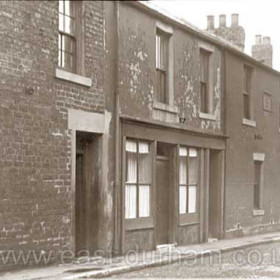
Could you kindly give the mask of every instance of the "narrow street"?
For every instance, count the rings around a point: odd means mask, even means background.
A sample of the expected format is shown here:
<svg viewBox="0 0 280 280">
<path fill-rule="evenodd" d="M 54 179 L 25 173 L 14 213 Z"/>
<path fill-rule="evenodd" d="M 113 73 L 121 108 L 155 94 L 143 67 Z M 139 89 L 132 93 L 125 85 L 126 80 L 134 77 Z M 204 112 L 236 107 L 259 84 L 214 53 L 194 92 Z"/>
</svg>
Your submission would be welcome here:
<svg viewBox="0 0 280 280">
<path fill-rule="evenodd" d="M 193 260 L 185 260 L 180 263 L 141 270 L 113 276 L 111 278 L 119 279 L 132 278 L 214 278 L 269 278 L 280 277 L 280 243 L 275 243 L 273 244 L 268 244 L 252 247 L 242 250 L 238 250 L 223 254 L 204 257 Z"/>
</svg>

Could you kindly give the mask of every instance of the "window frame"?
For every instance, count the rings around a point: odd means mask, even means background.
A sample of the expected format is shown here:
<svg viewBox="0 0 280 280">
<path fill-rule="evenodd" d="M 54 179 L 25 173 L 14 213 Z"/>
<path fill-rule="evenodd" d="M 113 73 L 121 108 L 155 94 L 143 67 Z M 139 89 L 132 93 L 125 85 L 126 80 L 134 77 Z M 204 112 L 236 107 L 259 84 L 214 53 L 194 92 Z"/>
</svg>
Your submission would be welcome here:
<svg viewBox="0 0 280 280">
<path fill-rule="evenodd" d="M 259 153 L 254 153 L 253 156 L 253 208 L 252 206 L 253 212 L 253 216 L 257 216 L 264 215 L 263 204 L 263 199 L 264 179 L 264 164 L 265 154 Z M 258 182 L 256 182 L 256 170 L 257 168 L 259 173 L 258 176 Z M 257 196 L 256 193 L 256 187 L 258 187 Z M 257 202 L 257 206 L 256 203 L 256 196 L 258 201 Z"/>
<path fill-rule="evenodd" d="M 155 54 L 154 52 L 155 58 L 155 80 L 154 103 L 156 105 L 160 105 L 165 106 L 164 111 L 167 111 L 168 106 L 174 107 L 174 68 L 174 42 L 173 35 L 174 31 L 173 27 L 164 23 L 160 21 L 156 21 L 155 28 L 155 38 L 154 42 L 155 42 L 154 48 Z M 157 37 L 158 35 L 163 37 L 165 42 L 166 48 L 165 54 L 166 58 L 165 69 L 161 69 L 158 65 L 157 42 Z M 159 97 L 161 94 L 158 89 L 158 73 L 165 74 L 165 95 L 162 101 Z M 153 108 L 156 109 L 158 108 Z"/>
<path fill-rule="evenodd" d="M 199 118 L 208 120 L 212 121 L 216 121 L 217 117 L 214 112 L 214 94 L 213 92 L 214 88 L 213 84 L 214 82 L 213 61 L 214 46 L 211 45 L 204 42 L 199 42 L 198 56 L 199 68 L 199 86 L 198 90 L 199 94 Z M 207 53 L 208 55 L 208 79 L 206 87 L 207 90 L 208 108 L 207 110 L 202 110 L 201 101 L 201 52 Z M 205 111 L 209 112 L 207 113 L 203 112 Z"/>
<path fill-rule="evenodd" d="M 254 186 L 253 205 L 253 209 L 260 210 L 261 208 L 261 180 L 262 166 L 262 162 L 260 161 L 254 161 Z"/>
<path fill-rule="evenodd" d="M 153 159 L 152 142 L 147 140 L 138 139 L 130 138 L 124 138 L 124 167 L 125 165 L 124 172 L 124 193 L 125 195 L 127 185 L 136 185 L 136 218 L 126 218 L 126 213 L 125 209 L 126 205 L 126 200 L 124 195 L 124 216 L 125 226 L 126 230 L 133 230 L 147 228 L 153 228 L 153 206 L 152 202 L 153 198 Z M 150 183 L 140 183 L 139 174 L 139 167 L 140 169 L 139 160 L 139 143 L 142 142 L 149 144 L 149 154 L 151 162 L 151 178 Z M 137 174 L 136 183 L 133 184 L 127 183 L 127 156 L 126 145 L 127 141 L 132 141 L 136 143 L 137 150 L 136 155 L 137 153 Z M 149 194 L 149 216 L 145 217 L 139 217 L 139 191 L 141 185 L 145 185 L 145 186 L 149 185 L 149 189 L 150 193 Z"/>
<path fill-rule="evenodd" d="M 84 48 L 83 22 L 83 1 L 68 0 L 71 6 L 69 10 L 73 13 L 70 15 L 65 14 L 65 0 L 58 0 L 58 6 L 60 5 L 60 1 L 63 2 L 63 13 L 60 12 L 59 7 L 58 8 L 58 58 L 57 69 L 71 73 L 76 74 L 83 76 L 84 74 L 84 56 L 83 52 Z M 63 36 L 70 39 L 73 45 L 72 56 L 72 67 L 63 67 L 61 62 L 63 49 L 62 48 L 62 41 L 61 39 Z M 68 17 L 74 20 L 74 25 L 73 32 L 69 32 L 69 33 L 64 30 L 60 30 L 60 15 L 62 15 L 63 21 L 63 27 L 65 23 L 65 17 Z"/>
<path fill-rule="evenodd" d="M 169 54 L 169 40 L 170 35 L 161 30 L 162 29 L 157 28 L 156 33 L 156 81 L 157 79 L 156 86 L 156 102 L 162 103 L 165 104 L 169 104 L 168 79 L 169 73 L 169 60 L 168 62 Z M 158 75 L 160 75 L 160 79 L 163 75 L 164 79 L 164 91 L 162 88 L 161 82 L 163 81 L 158 82 Z M 162 54 L 163 51 L 163 56 Z"/>
<path fill-rule="evenodd" d="M 62 3 L 63 7 L 63 11 L 61 12 L 59 6 L 58 13 L 58 31 L 59 35 L 58 46 L 58 67 L 67 71 L 74 72 L 76 72 L 77 67 L 76 67 L 77 45 L 76 35 L 77 33 L 77 24 L 76 1 L 72 1 L 70 0 L 68 1 L 70 6 L 69 10 L 69 14 L 70 15 L 66 14 L 66 9 L 65 4 L 66 6 L 66 0 L 59 0 L 58 6 L 62 5 L 59 3 Z M 63 42 L 63 38 L 70 40 L 73 50 L 72 48 L 72 53 L 62 48 Z M 70 55 L 72 60 L 72 64 L 71 67 L 63 66 L 63 58 L 66 54 Z M 69 18 L 69 22 L 70 26 L 73 24 L 73 32 L 71 32 L 71 28 L 70 28 L 70 32 L 66 32 L 65 21 L 66 23 L 66 17 Z M 60 23 L 62 17 L 63 23 L 62 22 L 63 27 L 61 31 L 60 27 Z"/>
<path fill-rule="evenodd" d="M 243 87 L 242 91 L 243 105 L 243 119 L 250 120 L 254 119 L 253 118 L 252 113 L 252 86 L 253 72 L 253 68 L 250 66 L 246 64 L 244 64 L 243 67 Z M 245 98 L 248 99 L 246 109 L 245 106 Z M 246 75 L 247 72 L 250 75 Z"/>
<path fill-rule="evenodd" d="M 179 216 L 179 225 L 195 224 L 199 223 L 200 207 L 200 176 L 201 154 L 200 156 L 201 150 L 199 149 L 200 148 L 181 145 L 179 145 L 177 149 L 178 167 L 178 205 L 177 212 Z M 197 183 L 193 184 L 189 182 L 189 160 L 190 156 L 189 155 L 189 150 L 191 149 L 195 149 L 197 153 Z M 187 180 L 186 184 L 181 184 L 180 181 L 180 157 L 184 157 L 180 155 L 180 148 L 185 148 L 187 149 L 187 153 L 186 160 L 186 174 Z M 196 186 L 196 211 L 192 213 L 188 213 L 189 188 L 190 186 Z M 186 203 L 186 213 L 180 213 L 180 187 L 183 186 L 187 186 Z"/>
<path fill-rule="evenodd" d="M 200 94 L 200 112 L 206 114 L 212 114 L 211 102 L 210 85 L 210 63 L 211 51 L 210 53 L 207 49 L 200 48 L 199 52 L 200 62 L 200 90 L 199 88 Z M 202 56 L 203 58 L 204 65 L 203 70 L 203 76 L 202 73 Z M 204 88 L 203 95 L 202 92 L 202 88 Z M 204 102 L 201 101 L 205 100 L 204 101 Z"/>
<path fill-rule="evenodd" d="M 272 94 L 267 91 L 264 91 L 263 94 L 263 109 L 265 112 L 272 113 L 273 109 L 273 99 L 272 101 L 273 97 Z M 269 102 L 270 108 L 267 108 L 266 105 L 266 97 Z"/>
</svg>

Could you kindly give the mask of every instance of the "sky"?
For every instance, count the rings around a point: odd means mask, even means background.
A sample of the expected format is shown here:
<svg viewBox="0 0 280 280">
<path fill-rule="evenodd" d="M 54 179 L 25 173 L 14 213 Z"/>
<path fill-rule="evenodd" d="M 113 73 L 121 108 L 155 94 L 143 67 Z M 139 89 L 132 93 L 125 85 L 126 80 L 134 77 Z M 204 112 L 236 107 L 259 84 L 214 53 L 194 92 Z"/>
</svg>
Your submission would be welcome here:
<svg viewBox="0 0 280 280">
<path fill-rule="evenodd" d="M 215 27 L 219 27 L 219 14 L 226 14 L 227 18 L 227 25 L 230 26 L 231 22 L 231 13 L 239 13 L 239 24 L 244 28 L 246 33 L 245 50 L 247 54 L 251 55 L 251 47 L 255 42 L 255 35 L 270 36 L 273 47 L 273 68 L 280 71 L 280 0 L 183 0 L 152 0 L 153 5 L 159 6 L 169 13 L 178 17 L 183 18 L 192 24 L 202 29 L 206 29 L 207 25 L 207 15 L 215 15 Z"/>
</svg>

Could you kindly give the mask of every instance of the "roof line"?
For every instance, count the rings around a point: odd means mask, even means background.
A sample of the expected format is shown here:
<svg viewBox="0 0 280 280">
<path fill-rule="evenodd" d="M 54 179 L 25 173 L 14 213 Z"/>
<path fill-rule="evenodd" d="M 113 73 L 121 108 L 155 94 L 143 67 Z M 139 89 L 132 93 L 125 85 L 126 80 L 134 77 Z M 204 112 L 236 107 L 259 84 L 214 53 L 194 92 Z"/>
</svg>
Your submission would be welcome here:
<svg viewBox="0 0 280 280">
<path fill-rule="evenodd" d="M 152 7 L 148 1 L 124 1 L 123 3 L 129 4 L 142 9 L 143 10 L 158 17 L 162 18 L 165 20 L 170 21 L 174 24 L 183 29 L 197 36 L 198 37 L 208 41 L 221 47 L 235 54 L 240 56 L 254 64 L 255 64 L 279 76 L 280 76 L 280 72 L 266 65 L 240 50 L 234 45 L 224 39 L 221 38 L 199 28 L 175 16 L 170 14 L 166 11 L 164 9 Z"/>
</svg>

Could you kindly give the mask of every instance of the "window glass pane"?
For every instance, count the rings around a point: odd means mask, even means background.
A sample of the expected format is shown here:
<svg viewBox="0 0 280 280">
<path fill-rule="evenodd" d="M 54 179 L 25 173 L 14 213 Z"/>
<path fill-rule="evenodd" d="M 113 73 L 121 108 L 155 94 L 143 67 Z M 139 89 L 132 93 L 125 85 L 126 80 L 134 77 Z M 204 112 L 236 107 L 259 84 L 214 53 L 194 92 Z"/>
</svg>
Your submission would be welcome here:
<svg viewBox="0 0 280 280">
<path fill-rule="evenodd" d="M 161 102 L 162 103 L 167 103 L 167 99 L 166 84 L 166 72 L 165 72 L 161 70 L 157 70 L 156 72 L 157 78 L 157 101 Z"/>
<path fill-rule="evenodd" d="M 205 76 L 205 59 L 204 52 L 202 51 L 200 51 L 200 77 L 201 81 L 205 82 L 206 81 Z"/>
<path fill-rule="evenodd" d="M 149 154 L 149 143 L 145 142 L 139 142 L 139 153 L 142 154 Z"/>
<path fill-rule="evenodd" d="M 129 183 L 137 183 L 137 153 L 127 152 L 126 155 L 127 159 L 126 174 L 126 182 Z"/>
<path fill-rule="evenodd" d="M 63 14 L 59 14 L 59 29 L 60 31 L 64 31 L 64 15 Z"/>
<path fill-rule="evenodd" d="M 68 16 L 65 16 L 65 27 L 64 32 L 71 34 L 74 34 L 74 20 Z"/>
<path fill-rule="evenodd" d="M 180 186 L 179 189 L 179 213 L 182 214 L 186 213 L 186 209 L 188 208 L 186 208 L 187 194 L 187 187 L 185 186 Z"/>
<path fill-rule="evenodd" d="M 71 37 L 67 36 L 63 36 L 63 50 L 69 53 L 73 53 L 73 39 Z"/>
<path fill-rule="evenodd" d="M 64 1 L 63 0 L 59 0 L 59 11 L 60 13 L 64 13 L 64 6 L 63 8 L 64 4 Z"/>
<path fill-rule="evenodd" d="M 179 184 L 187 184 L 187 157 L 180 157 L 179 160 Z"/>
<path fill-rule="evenodd" d="M 156 68 L 160 68 L 160 37 L 157 33 L 156 38 Z"/>
<path fill-rule="evenodd" d="M 62 36 L 63 35 L 59 34 L 58 39 L 58 48 L 61 49 L 62 48 L 61 43 L 61 38 Z"/>
<path fill-rule="evenodd" d="M 58 55 L 58 66 L 62 67 L 61 54 L 61 50 L 59 50 Z"/>
<path fill-rule="evenodd" d="M 132 140 L 127 140 L 126 143 L 126 151 L 136 153 L 137 151 L 137 142 Z"/>
<path fill-rule="evenodd" d="M 161 79 L 160 84 L 161 82 L 160 89 L 161 100 L 159 100 L 163 103 L 166 103 L 167 102 L 166 91 L 166 73 L 162 71 L 161 72 Z"/>
<path fill-rule="evenodd" d="M 249 99 L 249 95 L 245 94 L 243 94 L 243 104 L 244 108 L 243 106 L 244 112 L 244 118 L 249 119 L 250 119 L 250 110 Z"/>
<path fill-rule="evenodd" d="M 180 147 L 179 150 L 179 155 L 182 156 L 187 156 L 188 155 L 188 151 L 186 147 Z"/>
<path fill-rule="evenodd" d="M 190 148 L 189 151 L 189 157 L 197 157 L 198 153 L 197 154 L 197 149 L 193 148 Z"/>
<path fill-rule="evenodd" d="M 137 189 L 136 185 L 126 185 L 125 200 L 125 218 L 127 219 L 136 218 L 136 199 Z"/>
<path fill-rule="evenodd" d="M 167 54 L 166 49 L 166 38 L 164 36 L 160 36 L 160 69 L 166 69 L 166 63 L 167 57 L 166 59 Z"/>
<path fill-rule="evenodd" d="M 148 185 L 142 185 L 140 186 L 139 187 L 139 217 L 149 217 L 150 215 L 150 186 Z"/>
<path fill-rule="evenodd" d="M 151 155 L 149 152 L 149 143 L 142 143 L 140 141 L 139 146 L 139 182 L 142 183 L 151 183 L 152 179 L 152 172 L 151 159 Z"/>
<path fill-rule="evenodd" d="M 189 168 L 189 184 L 197 184 L 198 182 L 198 163 L 197 150 L 195 149 L 190 149 L 189 156 L 189 162 L 188 160 Z"/>
<path fill-rule="evenodd" d="M 251 89 L 251 72 L 250 68 L 249 68 L 245 66 L 244 69 L 244 91 L 248 93 L 250 93 Z"/>
<path fill-rule="evenodd" d="M 157 79 L 157 101 L 161 102 L 162 96 L 161 98 L 162 93 L 161 84 L 161 71 L 159 70 L 156 71 Z"/>
<path fill-rule="evenodd" d="M 70 4 L 71 4 L 69 0 L 65 0 L 65 14 L 69 16 L 71 15 Z"/>
<path fill-rule="evenodd" d="M 255 161 L 254 164 L 254 208 L 256 209 L 260 209 L 260 193 L 261 175 L 261 165 L 262 163 L 258 161 Z"/>
<path fill-rule="evenodd" d="M 61 51 L 61 67 L 65 67 L 65 55 L 64 51 Z"/>
<path fill-rule="evenodd" d="M 254 164 L 254 182 L 255 184 L 259 184 L 260 182 L 260 177 L 261 163 L 257 161 L 255 161 Z"/>
<path fill-rule="evenodd" d="M 197 187 L 195 186 L 189 186 L 188 191 L 189 189 L 188 198 L 188 213 L 195 213 L 196 211 L 196 203 L 197 191 Z"/>
<path fill-rule="evenodd" d="M 70 70 L 72 70 L 73 66 L 73 62 L 72 59 L 73 59 L 72 55 L 66 52 L 64 52 L 64 67 Z"/>
</svg>

